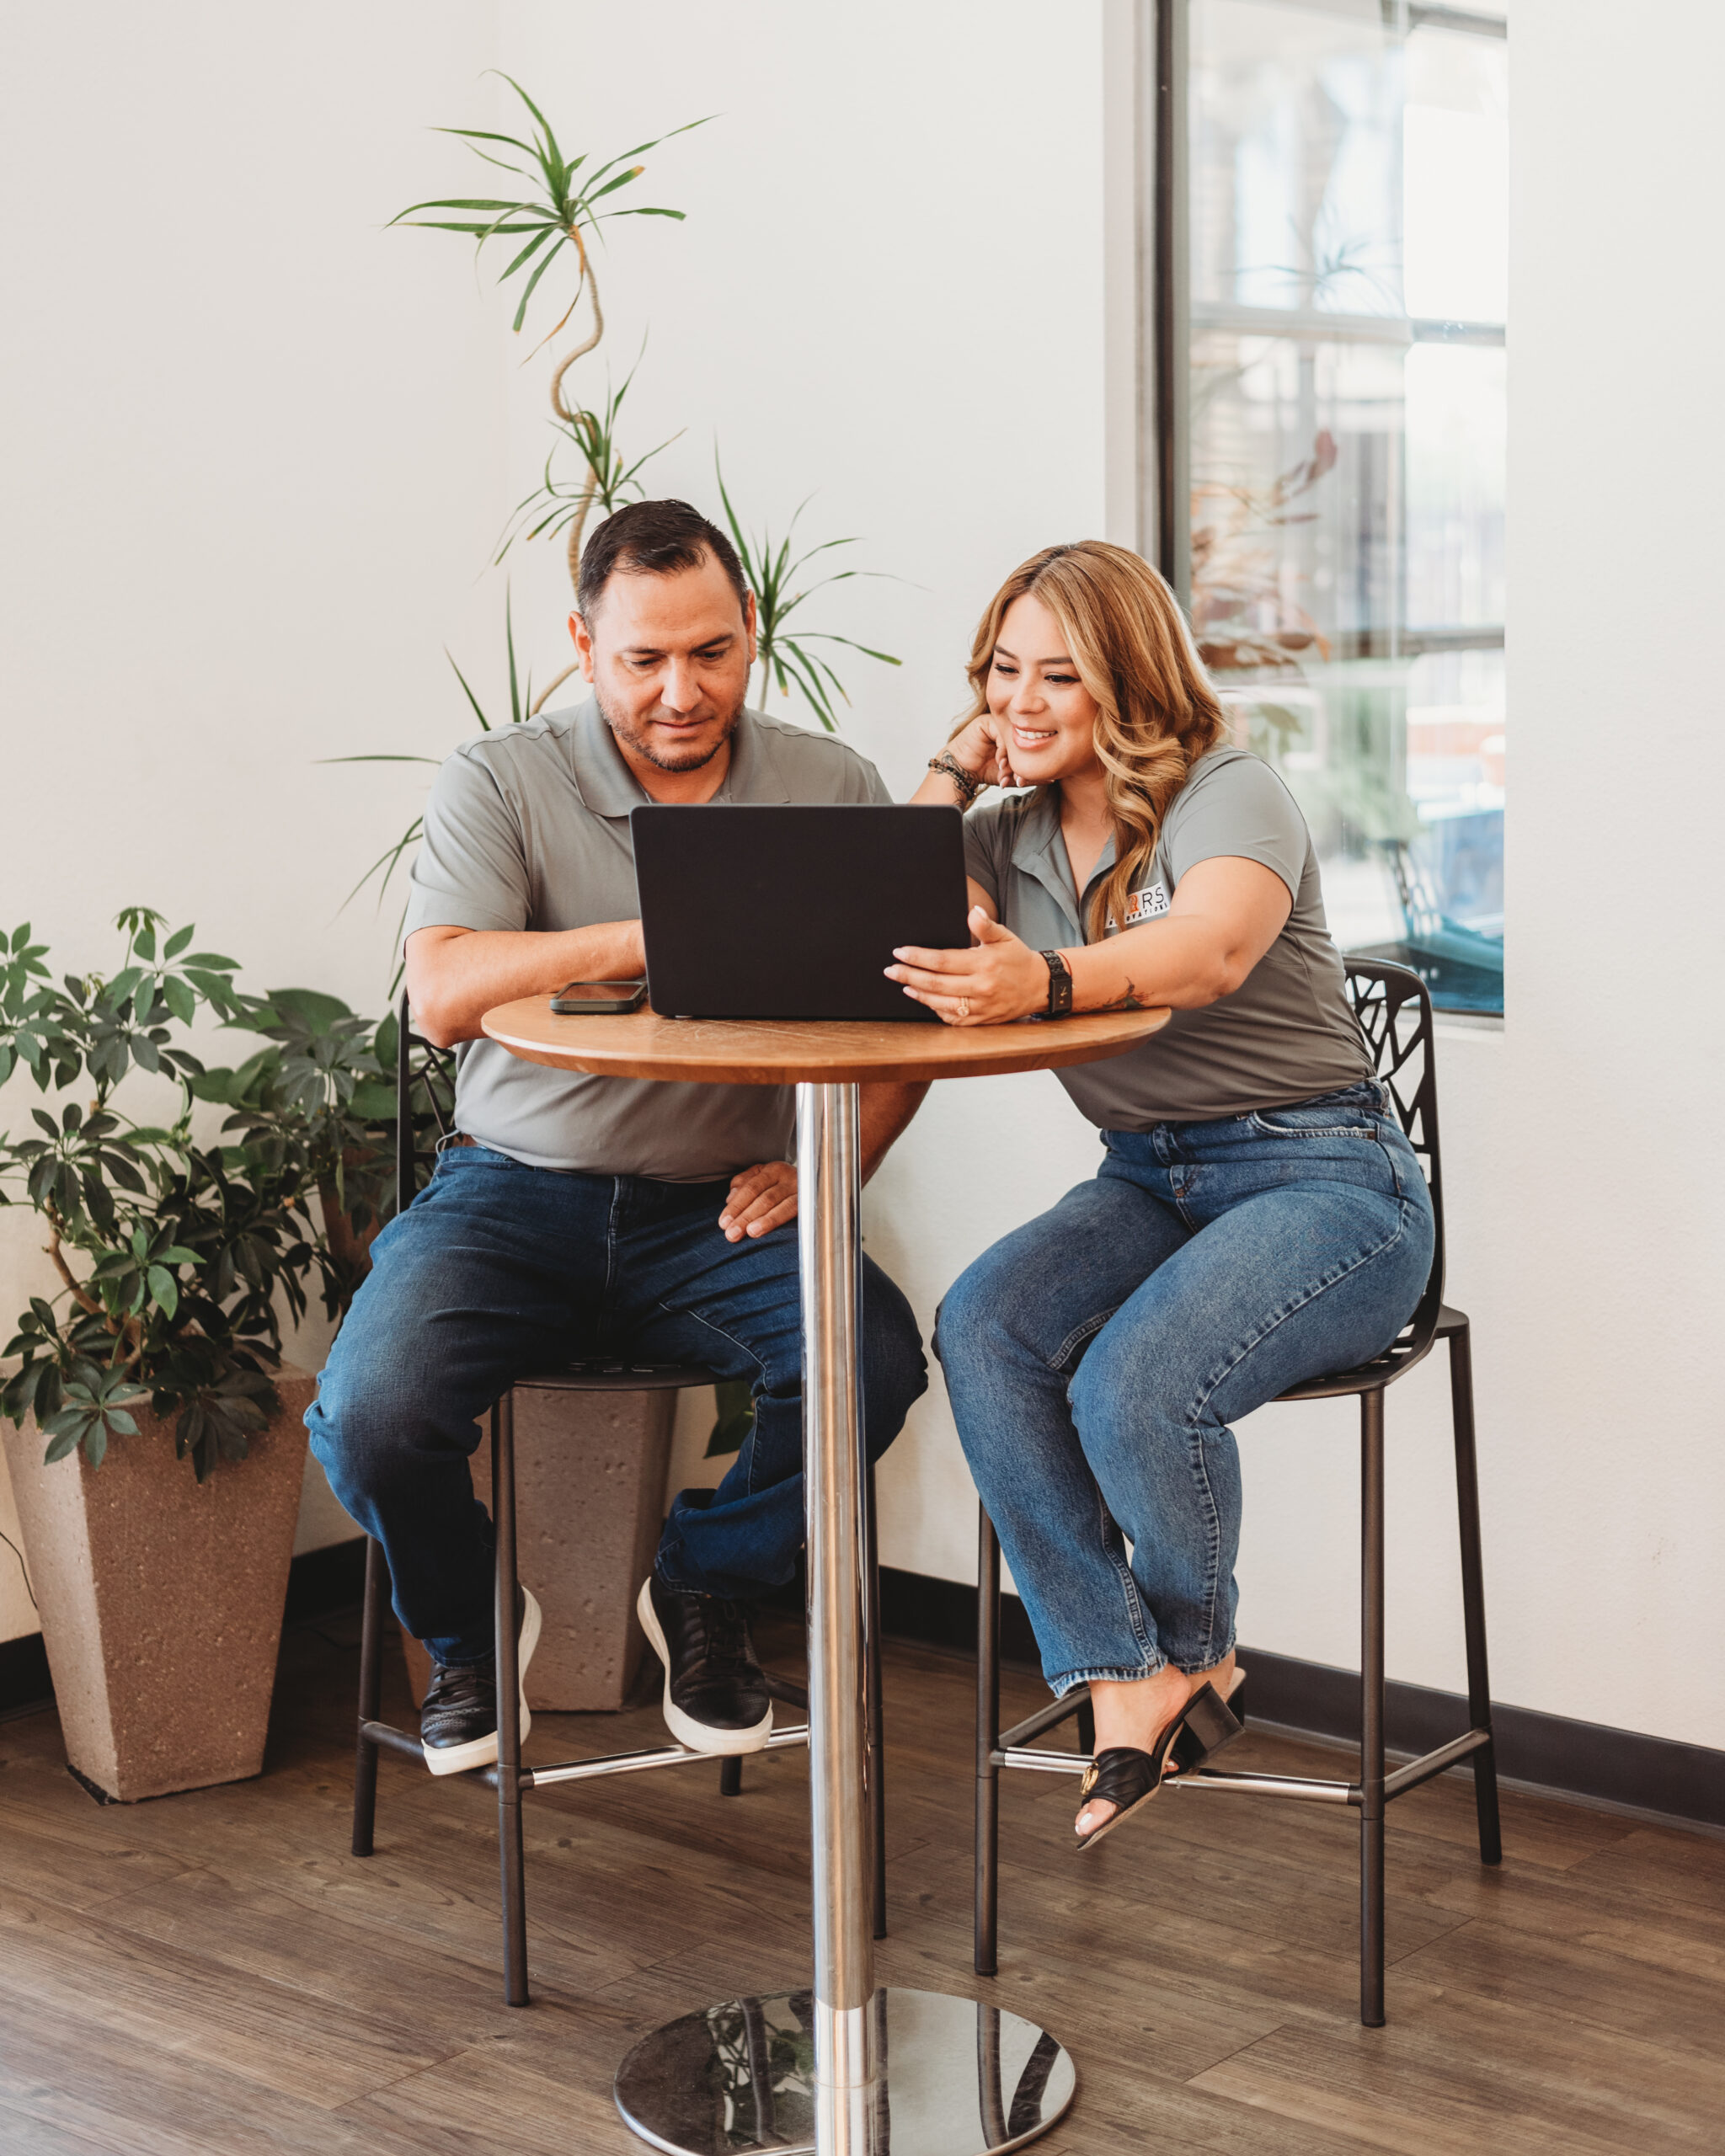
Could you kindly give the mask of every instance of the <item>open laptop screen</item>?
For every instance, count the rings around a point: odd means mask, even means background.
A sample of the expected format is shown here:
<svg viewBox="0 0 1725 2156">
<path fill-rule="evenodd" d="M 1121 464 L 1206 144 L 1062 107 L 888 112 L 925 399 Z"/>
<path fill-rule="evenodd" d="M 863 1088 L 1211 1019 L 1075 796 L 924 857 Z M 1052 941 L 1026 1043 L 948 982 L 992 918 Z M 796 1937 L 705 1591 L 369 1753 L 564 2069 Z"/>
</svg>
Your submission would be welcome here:
<svg viewBox="0 0 1725 2156">
<path fill-rule="evenodd" d="M 709 803 L 697 806 L 642 805 L 630 817 L 652 1006 L 660 1017 L 869 1019 L 940 1022 L 883 974 L 897 945 L 962 948 L 969 944 L 961 817 L 956 808 L 879 805 L 807 806 Z"/>
</svg>

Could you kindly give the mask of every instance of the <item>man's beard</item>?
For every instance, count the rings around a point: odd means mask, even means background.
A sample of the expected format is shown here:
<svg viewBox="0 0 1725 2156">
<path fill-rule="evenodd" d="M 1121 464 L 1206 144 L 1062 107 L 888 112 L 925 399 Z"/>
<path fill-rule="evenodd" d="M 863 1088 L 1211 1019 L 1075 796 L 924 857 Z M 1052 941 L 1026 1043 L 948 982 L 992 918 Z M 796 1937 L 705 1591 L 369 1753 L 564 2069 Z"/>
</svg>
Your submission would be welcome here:
<svg viewBox="0 0 1725 2156">
<path fill-rule="evenodd" d="M 596 681 L 594 691 L 602 717 L 615 737 L 634 754 L 659 770 L 677 773 L 702 769 L 728 744 L 737 728 L 745 704 L 745 696 L 740 696 L 735 707 L 727 718 L 718 740 L 703 751 L 688 751 L 677 757 L 668 755 L 638 732 L 631 715 L 614 708 Z"/>
</svg>

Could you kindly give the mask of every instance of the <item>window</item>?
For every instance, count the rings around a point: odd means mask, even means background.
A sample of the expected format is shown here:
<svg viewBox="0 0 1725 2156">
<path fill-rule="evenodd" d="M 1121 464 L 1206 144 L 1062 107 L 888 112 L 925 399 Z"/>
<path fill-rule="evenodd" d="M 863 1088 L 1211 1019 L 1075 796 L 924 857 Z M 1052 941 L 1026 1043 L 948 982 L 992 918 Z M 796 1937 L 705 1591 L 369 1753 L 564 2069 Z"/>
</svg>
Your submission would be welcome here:
<svg viewBox="0 0 1725 2156">
<path fill-rule="evenodd" d="M 1288 779 L 1315 833 L 1337 942 L 1416 964 L 1441 1008 L 1500 1012 L 1503 979 L 1506 26 L 1502 8 L 1409 5 L 1407 0 L 1160 0 L 1157 190 L 1158 532 L 1162 563 L 1183 598 L 1242 743 L 1268 756 Z"/>
</svg>

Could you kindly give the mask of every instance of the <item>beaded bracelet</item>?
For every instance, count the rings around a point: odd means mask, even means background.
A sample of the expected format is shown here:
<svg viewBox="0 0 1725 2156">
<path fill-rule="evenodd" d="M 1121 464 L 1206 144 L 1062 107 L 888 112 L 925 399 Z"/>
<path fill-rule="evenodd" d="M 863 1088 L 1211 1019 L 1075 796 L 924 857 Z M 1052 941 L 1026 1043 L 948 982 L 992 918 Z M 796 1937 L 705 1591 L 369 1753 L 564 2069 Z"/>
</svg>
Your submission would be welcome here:
<svg viewBox="0 0 1725 2156">
<path fill-rule="evenodd" d="M 928 767 L 950 777 L 963 798 L 963 807 L 967 812 L 987 783 L 980 776 L 969 771 L 948 751 L 928 760 Z"/>
</svg>

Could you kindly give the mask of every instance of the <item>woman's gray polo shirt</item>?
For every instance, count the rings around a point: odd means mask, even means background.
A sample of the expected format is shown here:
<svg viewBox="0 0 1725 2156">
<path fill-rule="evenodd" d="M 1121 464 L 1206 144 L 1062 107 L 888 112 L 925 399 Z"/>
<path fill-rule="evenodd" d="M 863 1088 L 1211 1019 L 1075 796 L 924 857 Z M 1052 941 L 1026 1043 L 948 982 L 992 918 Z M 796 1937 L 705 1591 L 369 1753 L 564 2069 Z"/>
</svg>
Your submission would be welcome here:
<svg viewBox="0 0 1725 2156">
<path fill-rule="evenodd" d="M 638 916 L 628 813 L 649 798 L 624 762 L 594 701 L 493 732 L 463 744 L 441 766 L 427 803 L 403 934 L 439 924 L 481 931 L 565 931 Z M 526 1062 L 488 1039 L 459 1048 L 456 1124 L 480 1143 L 535 1167 L 683 1182 L 725 1177 L 748 1166 L 790 1156 L 794 1133 L 794 1089 L 657 1082 L 562 1073 Z M 717 802 L 836 803 L 889 803 L 890 797 L 873 766 L 839 740 L 745 710 L 733 738 L 729 767 Z"/>
<path fill-rule="evenodd" d="M 1222 1119 L 1345 1088 L 1371 1075 L 1372 1065 L 1346 995 L 1340 958 L 1327 929 L 1316 853 L 1300 811 L 1279 775 L 1249 751 L 1222 747 L 1199 760 L 1168 808 L 1151 862 L 1135 883 L 1129 927 L 1167 913 L 1180 877 L 1204 859 L 1234 856 L 1259 862 L 1281 877 L 1294 899 L 1287 924 L 1237 991 L 1203 1009 L 1175 1011 L 1166 1027 L 1141 1045 L 1111 1059 L 1055 1073 L 1084 1115 L 1100 1129 L 1142 1132 L 1166 1121 Z M 1082 925 L 1092 892 L 1116 858 L 1112 839 L 1104 847 L 1080 901 L 1060 827 L 1058 795 L 1044 787 L 975 808 L 965 819 L 967 873 L 992 899 L 1004 926 L 1035 949 L 1078 947 L 1090 940 Z"/>
</svg>

